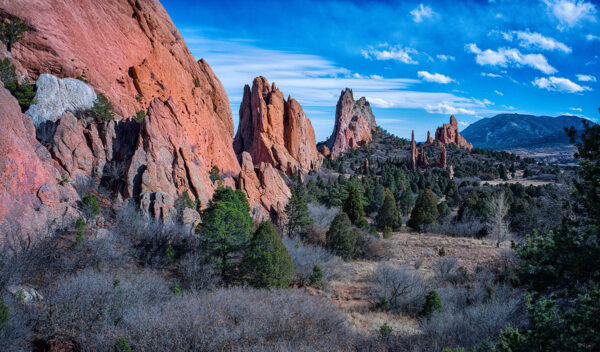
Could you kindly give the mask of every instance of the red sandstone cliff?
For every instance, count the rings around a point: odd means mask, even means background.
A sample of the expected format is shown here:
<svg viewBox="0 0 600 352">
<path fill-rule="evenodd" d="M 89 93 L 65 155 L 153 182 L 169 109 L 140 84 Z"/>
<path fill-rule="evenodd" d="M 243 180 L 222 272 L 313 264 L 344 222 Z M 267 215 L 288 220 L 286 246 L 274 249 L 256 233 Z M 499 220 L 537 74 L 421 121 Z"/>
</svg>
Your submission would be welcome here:
<svg viewBox="0 0 600 352">
<path fill-rule="evenodd" d="M 320 166 L 322 159 L 316 148 L 316 143 L 314 130 L 310 121 L 306 116 L 298 102 L 290 97 L 286 101 L 282 92 L 276 87 L 274 82 L 271 87 L 265 77 L 256 77 L 253 82 L 252 89 L 246 84 L 243 99 L 240 107 L 238 129 L 234 142 L 234 150 L 240 158 L 243 152 L 249 153 L 254 163 L 259 164 L 263 162 L 271 164 L 275 167 L 289 174 L 295 171 L 307 172 Z"/>
<path fill-rule="evenodd" d="M 334 158 L 346 151 L 370 143 L 377 126 L 370 105 L 364 96 L 357 101 L 354 100 L 352 90 L 347 88 L 341 92 L 336 108 L 335 123 L 333 133 L 321 149 L 321 153 L 329 155 Z"/>
<path fill-rule="evenodd" d="M 449 124 L 443 124 L 443 126 L 437 128 L 435 135 L 435 141 L 445 145 L 453 143 L 460 148 L 464 148 L 470 150 L 474 149 L 471 143 L 467 142 L 465 138 L 461 136 L 458 130 L 458 124 L 456 118 L 451 115 Z"/>
</svg>

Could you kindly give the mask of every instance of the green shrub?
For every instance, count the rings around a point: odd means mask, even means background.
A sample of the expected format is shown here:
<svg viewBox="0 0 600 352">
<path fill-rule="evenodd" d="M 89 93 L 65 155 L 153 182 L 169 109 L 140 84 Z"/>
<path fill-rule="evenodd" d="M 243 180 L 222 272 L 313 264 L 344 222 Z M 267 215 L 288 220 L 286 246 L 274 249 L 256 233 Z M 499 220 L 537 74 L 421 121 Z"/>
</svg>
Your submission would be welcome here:
<svg viewBox="0 0 600 352">
<path fill-rule="evenodd" d="M 329 229 L 326 234 L 326 244 L 327 248 L 333 251 L 347 261 L 352 258 L 355 252 L 356 244 L 358 237 L 358 231 L 352 227 L 351 221 L 346 213 L 342 211 L 336 215 L 331 224 Z"/>
<path fill-rule="evenodd" d="M 82 209 L 88 218 L 92 218 L 98 215 L 100 215 L 101 211 L 98 201 L 95 195 L 96 194 L 90 193 L 82 198 Z"/>
<path fill-rule="evenodd" d="M 35 104 L 36 86 L 32 84 L 26 79 L 20 83 L 18 81 L 15 67 L 11 64 L 10 59 L 6 58 L 0 61 L 0 79 L 6 89 L 10 91 L 12 95 L 16 98 L 23 112 L 27 110 L 31 104 Z"/>
<path fill-rule="evenodd" d="M 430 318 L 434 312 L 443 312 L 443 309 L 441 299 L 439 295 L 436 290 L 430 290 L 425 297 L 425 301 L 421 311 L 419 315 L 426 318 Z"/>
<path fill-rule="evenodd" d="M 270 221 L 266 221 L 261 223 L 255 232 L 248 250 L 246 254 L 242 265 L 251 285 L 258 288 L 267 288 L 271 287 L 280 288 L 286 288 L 290 286 L 291 281 L 295 275 L 292 260 L 279 235 Z"/>
<path fill-rule="evenodd" d="M 16 69 L 14 65 L 13 66 L 8 58 L 3 58 L 5 59 L 0 60 L 0 79 L 4 85 L 5 87 L 10 84 L 17 81 Z"/>
<path fill-rule="evenodd" d="M 166 248 L 165 253 L 167 258 L 170 262 L 174 262 L 175 258 L 175 251 L 172 245 L 170 243 Z"/>
<path fill-rule="evenodd" d="M 221 179 L 220 172 L 219 168 L 215 164 L 210 171 L 209 175 L 210 179 L 213 183 Z"/>
<path fill-rule="evenodd" d="M 444 352 L 465 352 L 465 351 L 464 347 L 462 347 L 458 346 L 460 347 L 450 348 L 445 348 L 441 351 Z"/>
<path fill-rule="evenodd" d="M 380 326 L 380 334 L 382 338 L 386 339 L 390 337 L 392 333 L 393 329 L 386 323 L 384 323 L 384 324 Z"/>
<path fill-rule="evenodd" d="M 76 222 L 75 224 L 77 232 L 75 246 L 78 247 L 84 244 L 84 236 L 85 226 L 86 224 L 83 218 L 79 217 Z"/>
<path fill-rule="evenodd" d="M 441 247 L 438 252 L 438 254 L 440 257 L 444 257 L 446 254 L 445 248 L 443 247 Z"/>
<path fill-rule="evenodd" d="M 309 278 L 309 282 L 311 286 L 318 287 L 320 287 L 322 283 L 323 274 L 322 273 L 321 267 L 317 264 L 315 264 L 312 270 L 312 272 Z"/>
<path fill-rule="evenodd" d="M 179 206 L 182 208 L 187 208 L 194 209 L 196 205 L 196 204 L 191 198 L 188 191 L 186 189 L 182 194 L 179 199 Z"/>
<path fill-rule="evenodd" d="M 114 120 L 115 113 L 114 112 L 114 107 L 113 105 L 104 94 L 100 93 L 95 101 L 92 107 L 89 111 L 93 118 L 94 118 L 98 121 L 107 121 Z"/>
<path fill-rule="evenodd" d="M 199 78 L 196 77 L 194 80 L 194 83 L 195 87 L 200 87 L 200 82 Z"/>
<path fill-rule="evenodd" d="M 80 75 L 80 76 L 75 77 L 75 79 L 79 80 L 87 84 L 89 83 L 89 81 Z"/>
<path fill-rule="evenodd" d="M 285 213 L 288 220 L 286 225 L 287 231 L 287 235 L 292 238 L 293 238 L 297 235 L 305 240 L 309 225 L 313 222 L 310 216 L 306 199 L 306 189 L 301 185 L 298 186 L 291 188 L 291 196 L 285 208 Z"/>
<path fill-rule="evenodd" d="M 382 296 L 380 303 L 378 305 L 380 309 L 384 311 L 388 311 L 391 307 L 391 305 L 389 299 L 388 300 L 387 296 Z"/>
<path fill-rule="evenodd" d="M 181 293 L 181 286 L 180 288 L 179 284 L 175 283 L 172 289 L 173 294 L 176 296 L 180 295 Z"/>
<path fill-rule="evenodd" d="M 122 337 L 120 337 L 118 341 L 115 343 L 114 347 L 114 351 L 117 352 L 131 352 L 132 350 L 129 342 L 126 338 Z"/>
<path fill-rule="evenodd" d="M 386 227 L 390 227 L 391 229 L 395 229 L 399 228 L 402 224 L 402 220 L 399 212 L 396 205 L 396 201 L 392 192 L 388 189 L 386 189 L 383 203 L 379 209 L 375 220 L 378 228 L 382 229 Z"/>
<path fill-rule="evenodd" d="M 146 114 L 144 110 L 138 110 L 140 111 L 136 112 L 136 117 L 133 119 L 139 124 L 141 124 L 143 121 L 146 115 Z"/>
<path fill-rule="evenodd" d="M 5 305 L 3 297 L 0 297 L 0 330 L 2 330 L 6 325 L 8 321 L 10 314 L 9 308 Z"/>
<path fill-rule="evenodd" d="M 16 17 L 11 19 L 7 22 L 0 22 L 0 40 L 5 44 L 8 51 L 11 52 L 13 45 L 17 42 L 23 38 L 25 33 L 31 29 L 26 22 Z"/>
</svg>

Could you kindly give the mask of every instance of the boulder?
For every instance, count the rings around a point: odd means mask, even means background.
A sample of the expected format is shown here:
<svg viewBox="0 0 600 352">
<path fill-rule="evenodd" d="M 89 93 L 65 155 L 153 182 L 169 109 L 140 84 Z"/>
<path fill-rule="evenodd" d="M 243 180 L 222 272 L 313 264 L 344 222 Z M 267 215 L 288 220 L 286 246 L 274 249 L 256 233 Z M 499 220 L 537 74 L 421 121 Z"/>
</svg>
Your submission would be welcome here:
<svg viewBox="0 0 600 352">
<path fill-rule="evenodd" d="M 314 130 L 310 121 L 306 116 L 298 102 L 290 97 L 286 101 L 281 91 L 276 87 L 274 83 L 270 86 L 266 78 L 258 77 L 253 80 L 252 90 L 247 84 L 244 89 L 244 94 L 240 108 L 238 130 L 234 140 L 234 150 L 240 159 L 243 152 L 248 152 L 256 163 L 266 162 L 289 174 L 295 171 L 308 172 L 319 167 L 323 161 L 317 150 Z"/>
<path fill-rule="evenodd" d="M 364 96 L 357 101 L 354 101 L 353 94 L 351 89 L 346 88 L 341 94 L 336 107 L 335 123 L 333 132 L 325 144 L 329 149 L 333 159 L 349 149 L 354 149 L 371 142 L 377 126 L 370 105 Z"/>
<path fill-rule="evenodd" d="M 74 112 L 91 108 L 97 97 L 93 89 L 82 81 L 76 79 L 70 78 L 59 79 L 51 74 L 41 74 L 36 81 L 36 95 L 35 99 L 36 103 L 30 106 L 26 113 L 33 121 L 36 128 L 46 121 L 56 122 L 66 111 Z"/>
</svg>

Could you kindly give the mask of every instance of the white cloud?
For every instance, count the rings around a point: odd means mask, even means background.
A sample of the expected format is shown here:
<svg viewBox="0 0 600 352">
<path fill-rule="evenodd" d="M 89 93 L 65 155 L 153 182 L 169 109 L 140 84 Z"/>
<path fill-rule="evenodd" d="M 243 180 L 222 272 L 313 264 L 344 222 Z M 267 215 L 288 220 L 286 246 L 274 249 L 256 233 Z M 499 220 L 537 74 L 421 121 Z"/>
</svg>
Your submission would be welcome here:
<svg viewBox="0 0 600 352">
<path fill-rule="evenodd" d="M 516 108 L 512 106 L 502 105 L 502 107 L 508 110 L 515 110 Z"/>
<path fill-rule="evenodd" d="M 466 50 L 476 54 L 476 62 L 480 65 L 485 65 L 506 67 L 510 65 L 516 67 L 525 66 L 529 66 L 550 75 L 558 71 L 549 64 L 545 57 L 541 54 L 522 54 L 518 49 L 510 48 L 500 48 L 496 51 L 489 49 L 483 51 L 474 43 L 466 44 Z"/>
<path fill-rule="evenodd" d="M 497 90 L 494 90 L 495 93 L 501 96 L 503 96 L 505 95 L 501 92 Z"/>
<path fill-rule="evenodd" d="M 433 74 L 426 71 L 418 71 L 418 77 L 422 78 L 425 81 L 429 82 L 433 82 L 443 84 L 447 84 L 452 82 L 455 81 L 451 78 L 442 74 L 437 73 L 433 73 Z"/>
<path fill-rule="evenodd" d="M 553 91 L 571 93 L 576 93 L 591 90 L 591 88 L 585 86 L 581 86 L 573 82 L 566 78 L 555 77 L 553 76 L 548 78 L 537 78 L 531 83 L 535 86 L 541 89 L 545 89 L 549 91 Z"/>
<path fill-rule="evenodd" d="M 582 110 L 581 108 L 571 107 L 570 110 L 575 111 L 581 112 Z"/>
<path fill-rule="evenodd" d="M 410 48 L 406 48 L 399 46 L 390 46 L 386 44 L 380 44 L 377 48 L 370 46 L 366 49 L 361 50 L 361 53 L 365 58 L 385 61 L 386 60 L 393 60 L 402 62 L 406 64 L 419 64 L 411 55 L 418 54 L 417 50 Z"/>
<path fill-rule="evenodd" d="M 426 18 L 432 18 L 434 14 L 433 10 L 428 6 L 422 5 L 424 4 L 419 4 L 419 6 L 411 11 L 410 12 L 410 13 L 413 17 L 413 21 L 417 23 L 421 22 Z"/>
<path fill-rule="evenodd" d="M 429 113 L 433 114 L 454 115 L 459 114 L 474 115 L 477 113 L 473 110 L 454 106 L 446 102 L 441 103 L 433 104 L 427 104 L 424 109 Z"/>
<path fill-rule="evenodd" d="M 576 76 L 578 80 L 578 81 L 585 82 L 596 82 L 596 77 L 591 75 L 589 75 L 577 74 Z"/>
<path fill-rule="evenodd" d="M 454 58 L 456 57 L 447 55 L 441 54 L 439 54 L 435 57 L 442 61 L 453 61 L 456 59 Z"/>
<path fill-rule="evenodd" d="M 503 76 L 493 73 L 491 73 L 481 72 L 481 76 L 485 77 L 500 78 Z"/>
<path fill-rule="evenodd" d="M 515 37 L 521 47 L 529 49 L 535 49 L 552 51 L 555 50 L 569 53 L 573 50 L 563 43 L 553 38 L 545 36 L 537 32 L 521 31 L 513 31 L 507 32 L 493 31 L 489 34 L 498 33 L 507 41 L 512 41 Z"/>
<path fill-rule="evenodd" d="M 543 0 L 549 9 L 559 22 L 560 24 L 559 29 L 564 29 L 564 27 L 573 27 L 582 21 L 587 20 L 595 21 L 596 7 L 590 2 L 579 0 Z"/>
<path fill-rule="evenodd" d="M 591 34 L 587 34 L 585 37 L 587 41 L 596 41 L 596 40 L 600 41 L 600 36 L 593 35 Z"/>
</svg>

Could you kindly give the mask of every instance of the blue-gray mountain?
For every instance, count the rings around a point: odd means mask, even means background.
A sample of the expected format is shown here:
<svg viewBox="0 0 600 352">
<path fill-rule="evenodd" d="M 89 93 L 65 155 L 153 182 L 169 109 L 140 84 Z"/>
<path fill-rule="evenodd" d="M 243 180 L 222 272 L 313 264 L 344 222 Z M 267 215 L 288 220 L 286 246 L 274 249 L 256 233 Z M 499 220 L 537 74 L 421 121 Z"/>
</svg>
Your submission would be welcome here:
<svg viewBox="0 0 600 352">
<path fill-rule="evenodd" d="M 563 145 L 569 143 L 569 139 L 564 130 L 564 127 L 574 126 L 578 130 L 583 130 L 583 119 L 576 116 L 564 115 L 556 117 L 527 115 L 514 113 L 516 114 L 502 114 L 489 118 L 485 118 L 470 125 L 460 133 L 475 147 L 489 149 L 502 150 L 516 148 L 530 148 Z"/>
</svg>

